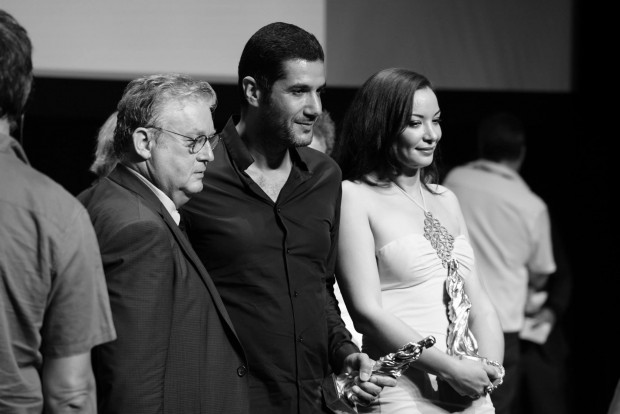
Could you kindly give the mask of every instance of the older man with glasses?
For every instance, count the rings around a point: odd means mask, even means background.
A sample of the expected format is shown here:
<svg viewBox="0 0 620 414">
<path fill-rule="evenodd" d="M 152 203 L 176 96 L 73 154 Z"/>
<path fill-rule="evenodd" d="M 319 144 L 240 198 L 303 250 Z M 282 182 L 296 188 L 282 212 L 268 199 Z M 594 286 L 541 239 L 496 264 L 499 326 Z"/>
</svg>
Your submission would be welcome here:
<svg viewBox="0 0 620 414">
<path fill-rule="evenodd" d="M 217 101 L 215 92 L 208 83 L 177 74 L 164 74 L 139 78 L 129 83 L 118 105 L 118 117 L 114 135 L 114 151 L 120 162 L 111 173 L 78 196 L 89 211 L 99 242 L 118 340 L 93 349 L 93 363 L 97 386 L 99 413 L 248 413 L 246 357 L 215 286 L 180 227 L 178 209 L 203 188 L 203 176 L 219 138 L 214 129 L 212 113 Z"/>
</svg>

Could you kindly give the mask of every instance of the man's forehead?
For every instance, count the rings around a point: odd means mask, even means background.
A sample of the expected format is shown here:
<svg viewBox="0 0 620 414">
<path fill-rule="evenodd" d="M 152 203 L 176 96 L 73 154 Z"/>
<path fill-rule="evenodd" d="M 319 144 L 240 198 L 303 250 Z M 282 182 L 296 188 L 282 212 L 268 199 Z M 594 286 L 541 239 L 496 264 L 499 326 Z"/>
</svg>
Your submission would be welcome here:
<svg viewBox="0 0 620 414">
<path fill-rule="evenodd" d="M 283 62 L 283 67 L 284 77 L 278 80 L 290 84 L 307 84 L 319 87 L 325 85 L 325 69 L 324 62 L 321 60 L 310 61 L 302 59 L 293 59 Z"/>
<path fill-rule="evenodd" d="M 184 112 L 186 108 L 191 106 L 204 105 L 211 107 L 215 101 L 211 97 L 200 95 L 192 95 L 188 96 L 184 96 L 171 98 L 162 101 L 159 106 L 159 112 L 162 114 L 166 114 Z"/>
<path fill-rule="evenodd" d="M 159 110 L 158 119 L 163 122 L 174 122 L 185 119 L 200 118 L 206 117 L 211 118 L 211 107 L 213 103 L 211 98 L 204 96 L 194 96 L 168 100 L 163 103 Z"/>
</svg>

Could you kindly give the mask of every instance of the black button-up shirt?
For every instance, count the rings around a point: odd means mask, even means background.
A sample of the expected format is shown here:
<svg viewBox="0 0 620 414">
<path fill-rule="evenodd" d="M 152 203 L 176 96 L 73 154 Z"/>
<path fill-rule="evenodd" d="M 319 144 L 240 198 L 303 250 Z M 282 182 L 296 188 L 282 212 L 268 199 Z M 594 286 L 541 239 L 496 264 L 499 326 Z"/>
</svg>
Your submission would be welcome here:
<svg viewBox="0 0 620 414">
<path fill-rule="evenodd" d="M 250 377 L 250 404 L 252 413 L 284 414 L 328 412 L 323 406 L 321 382 L 333 369 L 339 370 L 345 355 L 358 351 L 342 321 L 333 292 L 333 287 L 341 197 L 341 173 L 337 165 L 329 156 L 309 148 L 290 149 L 293 168 L 276 202 L 270 199 L 245 171 L 252 164 L 253 159 L 237 132 L 231 117 L 222 133 L 223 144 L 216 148 L 214 161 L 209 164 L 205 173 L 203 191 L 192 198 L 182 210 L 192 244 L 211 275 L 225 304 L 248 357 L 248 373 Z"/>
</svg>

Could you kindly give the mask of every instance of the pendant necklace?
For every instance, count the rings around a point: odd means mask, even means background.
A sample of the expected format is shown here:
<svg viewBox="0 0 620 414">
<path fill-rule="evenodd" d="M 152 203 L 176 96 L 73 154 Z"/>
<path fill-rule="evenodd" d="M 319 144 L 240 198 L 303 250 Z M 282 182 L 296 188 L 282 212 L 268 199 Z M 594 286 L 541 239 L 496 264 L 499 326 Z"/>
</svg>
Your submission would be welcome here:
<svg viewBox="0 0 620 414">
<path fill-rule="evenodd" d="M 448 268 L 448 264 L 451 260 L 452 253 L 454 245 L 454 237 L 441 224 L 426 207 L 424 196 L 422 190 L 422 185 L 419 186 L 421 198 L 423 204 L 421 204 L 410 195 L 394 181 L 394 184 L 396 188 L 411 201 L 424 211 L 425 216 L 424 225 L 424 237 L 429 241 L 441 260 L 444 268 Z"/>
<path fill-rule="evenodd" d="M 394 183 L 397 189 L 411 201 L 424 211 L 425 216 L 424 227 L 424 236 L 431 244 L 441 261 L 444 268 L 448 269 L 445 287 L 449 297 L 446 310 L 449 321 L 446 343 L 447 347 L 446 352 L 450 355 L 464 358 L 483 359 L 478 353 L 478 343 L 468 324 L 471 303 L 468 296 L 464 290 L 464 279 L 458 272 L 459 263 L 451 257 L 454 246 L 454 238 L 427 209 L 426 206 L 421 183 L 420 190 L 422 205 L 417 201 L 395 182 Z"/>
</svg>

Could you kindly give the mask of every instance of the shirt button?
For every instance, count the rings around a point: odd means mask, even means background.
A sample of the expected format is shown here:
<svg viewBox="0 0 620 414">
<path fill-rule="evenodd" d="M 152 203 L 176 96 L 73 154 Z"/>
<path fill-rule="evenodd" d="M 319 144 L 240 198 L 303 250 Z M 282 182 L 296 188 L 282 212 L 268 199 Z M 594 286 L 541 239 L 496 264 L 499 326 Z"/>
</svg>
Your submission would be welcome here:
<svg viewBox="0 0 620 414">
<path fill-rule="evenodd" d="M 286 249 L 286 253 L 289 254 L 290 254 L 290 249 Z"/>
<path fill-rule="evenodd" d="M 245 365 L 240 365 L 242 366 L 238 367 L 237 372 L 238 376 L 242 377 L 246 375 L 247 371 L 247 369 Z"/>
<path fill-rule="evenodd" d="M 281 212 L 281 208 L 277 208 L 277 212 L 280 213 Z"/>
<path fill-rule="evenodd" d="M 298 338 L 298 342 L 300 342 L 300 343 L 304 341 L 304 338 L 301 334 Z"/>
<path fill-rule="evenodd" d="M 299 293 L 296 289 L 294 292 L 294 297 L 298 297 L 299 295 Z"/>
</svg>

